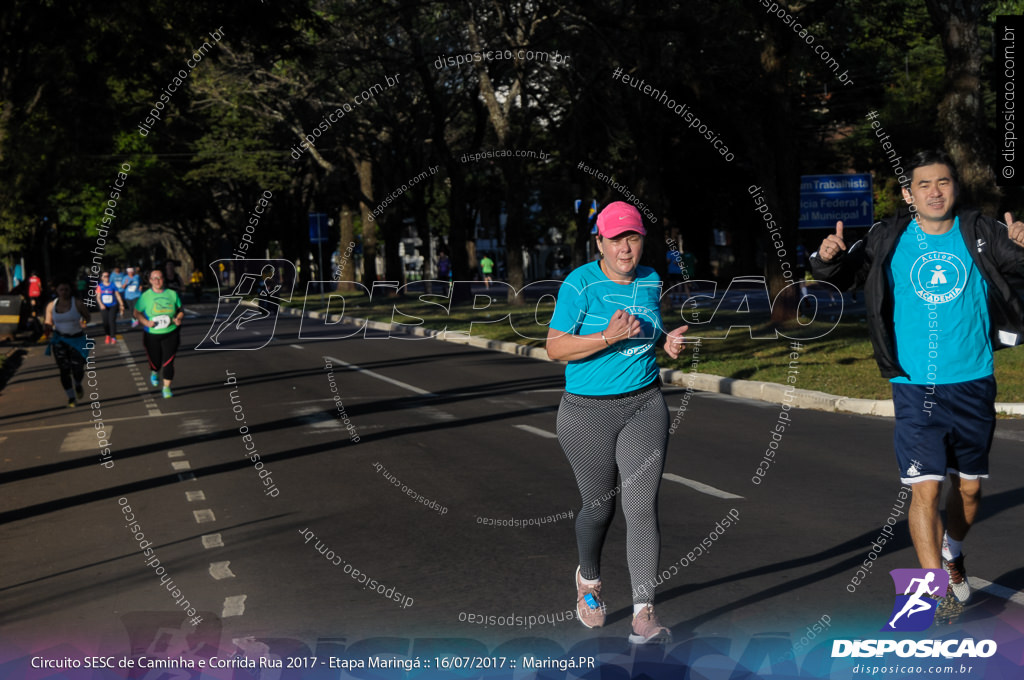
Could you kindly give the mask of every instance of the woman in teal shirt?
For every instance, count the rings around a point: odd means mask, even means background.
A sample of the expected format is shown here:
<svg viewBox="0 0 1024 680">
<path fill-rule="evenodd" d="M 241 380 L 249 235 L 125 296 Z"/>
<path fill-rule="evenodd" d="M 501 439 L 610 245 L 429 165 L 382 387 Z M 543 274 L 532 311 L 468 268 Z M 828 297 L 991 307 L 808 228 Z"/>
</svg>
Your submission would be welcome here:
<svg viewBox="0 0 1024 680">
<path fill-rule="evenodd" d="M 599 259 L 574 270 L 560 288 L 546 343 L 550 359 L 566 361 L 566 390 L 559 408 L 557 423 L 558 438 L 574 472 L 583 502 L 576 524 L 579 562 L 576 572 L 577 614 L 585 627 L 603 626 L 606 610 L 600 596 L 600 554 L 614 511 L 617 475 L 621 476 L 622 505 L 627 524 L 627 551 L 634 606 L 631 643 L 666 642 L 672 635 L 655 617 L 652 602 L 657 581 L 660 541 L 657 513 L 657 500 L 668 436 L 668 412 L 660 387 L 654 344 L 663 333 L 660 312 L 661 280 L 652 268 L 639 265 L 646 233 L 639 211 L 629 203 L 613 202 L 597 216 Z M 686 325 L 669 333 L 664 348 L 674 359 L 680 354 Z"/>
</svg>

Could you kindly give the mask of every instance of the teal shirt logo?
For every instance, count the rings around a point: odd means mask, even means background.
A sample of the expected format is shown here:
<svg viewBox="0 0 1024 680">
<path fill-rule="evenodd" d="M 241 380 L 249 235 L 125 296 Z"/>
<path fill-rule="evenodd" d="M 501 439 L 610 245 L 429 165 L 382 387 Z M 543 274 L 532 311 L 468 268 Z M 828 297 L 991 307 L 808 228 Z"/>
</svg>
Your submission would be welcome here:
<svg viewBox="0 0 1024 680">
<path fill-rule="evenodd" d="M 957 298 L 963 292 L 967 277 L 967 268 L 961 259 L 954 254 L 942 252 L 930 252 L 919 257 L 911 267 L 910 278 L 915 291 L 921 299 L 930 304 L 944 304 Z"/>
</svg>

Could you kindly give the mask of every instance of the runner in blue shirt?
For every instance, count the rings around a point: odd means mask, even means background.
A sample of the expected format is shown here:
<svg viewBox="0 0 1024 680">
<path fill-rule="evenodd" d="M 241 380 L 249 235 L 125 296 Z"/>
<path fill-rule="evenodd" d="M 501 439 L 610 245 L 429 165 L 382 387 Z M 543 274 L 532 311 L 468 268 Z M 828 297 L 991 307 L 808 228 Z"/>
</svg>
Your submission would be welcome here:
<svg viewBox="0 0 1024 680">
<path fill-rule="evenodd" d="M 661 390 L 654 344 L 663 333 L 660 312 L 661 280 L 652 268 L 639 265 L 646 233 L 639 210 L 626 202 L 612 202 L 597 217 L 599 259 L 572 271 L 561 286 L 545 346 L 551 359 L 566 361 L 566 389 L 557 414 L 557 436 L 576 477 L 583 504 L 576 525 L 579 560 L 575 575 L 577 616 L 586 628 L 604 625 L 606 608 L 601 598 L 600 557 L 604 539 L 614 513 L 617 474 L 621 475 L 622 506 L 628 527 L 627 553 L 633 596 L 632 644 L 667 641 L 672 635 L 656 618 L 652 605 L 655 586 L 661 583 L 658 573 L 660 542 L 657 513 L 657 498 L 668 439 L 668 412 Z M 681 350 L 686 325 L 669 332 L 664 349 L 675 359 Z"/>
<path fill-rule="evenodd" d="M 123 297 L 126 303 L 127 309 L 134 309 L 136 300 L 142 295 L 140 278 L 136 272 L 135 267 L 130 266 L 126 268 L 126 272 L 122 282 L 123 286 Z M 132 328 L 138 327 L 139 322 L 132 314 Z"/>
<path fill-rule="evenodd" d="M 117 288 L 111 281 L 111 274 L 105 271 L 101 273 L 101 278 L 96 287 L 96 296 L 106 337 L 105 344 L 116 344 L 116 321 L 119 310 L 123 312 L 124 308 L 124 302 Z"/>
</svg>

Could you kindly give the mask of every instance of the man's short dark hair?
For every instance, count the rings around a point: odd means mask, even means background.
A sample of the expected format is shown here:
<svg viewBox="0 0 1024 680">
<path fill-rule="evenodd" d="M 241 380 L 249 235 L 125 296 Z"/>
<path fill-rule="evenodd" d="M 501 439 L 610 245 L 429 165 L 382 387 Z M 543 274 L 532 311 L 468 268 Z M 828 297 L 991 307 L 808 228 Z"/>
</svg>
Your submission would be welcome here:
<svg viewBox="0 0 1024 680">
<path fill-rule="evenodd" d="M 920 151 L 911 158 L 907 169 L 908 175 L 912 176 L 914 170 L 921 167 L 937 164 L 941 164 L 945 165 L 949 168 L 955 183 L 960 186 L 960 178 L 956 167 L 951 158 L 944 150 L 934 150 Z"/>
</svg>

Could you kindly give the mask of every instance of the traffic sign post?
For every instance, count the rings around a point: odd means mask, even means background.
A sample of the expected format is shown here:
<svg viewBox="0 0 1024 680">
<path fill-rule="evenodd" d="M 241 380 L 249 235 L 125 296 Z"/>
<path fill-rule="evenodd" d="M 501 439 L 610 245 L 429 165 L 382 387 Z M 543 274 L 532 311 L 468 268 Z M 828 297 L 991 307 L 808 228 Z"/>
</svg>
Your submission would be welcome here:
<svg viewBox="0 0 1024 680">
<path fill-rule="evenodd" d="M 327 239 L 327 232 L 326 227 L 327 215 L 323 213 L 311 213 L 308 215 L 310 243 L 317 243 L 318 249 L 317 271 L 316 274 L 319 280 L 323 280 L 322 270 L 323 268 L 322 245 Z M 323 302 L 323 283 L 318 284 L 322 304 Z"/>
<path fill-rule="evenodd" d="M 873 223 L 873 209 L 872 180 L 870 174 L 807 175 L 801 176 L 799 229 L 834 229 L 837 221 L 843 221 L 845 227 L 870 227 Z"/>
</svg>

